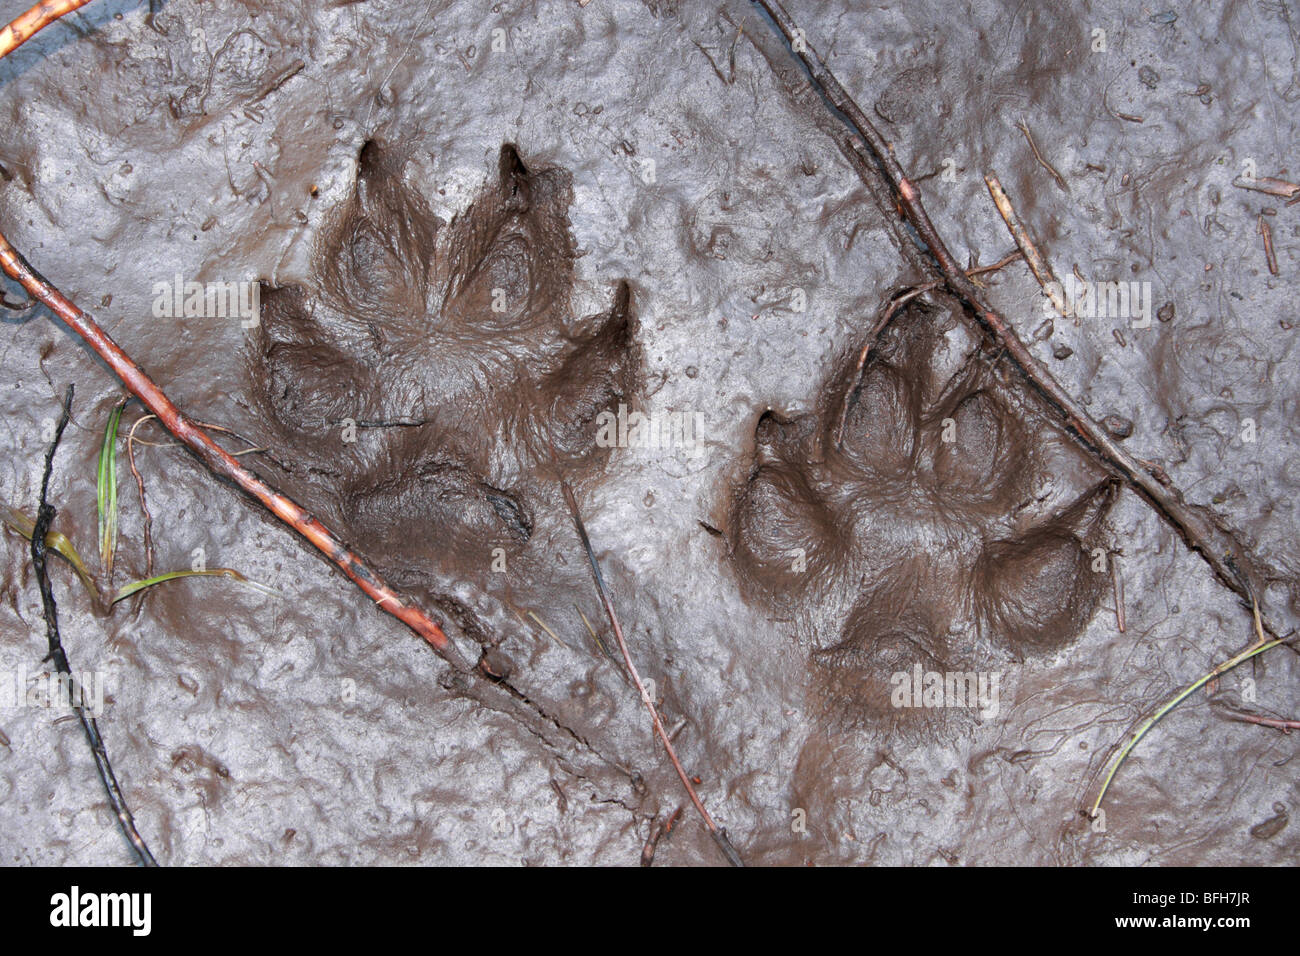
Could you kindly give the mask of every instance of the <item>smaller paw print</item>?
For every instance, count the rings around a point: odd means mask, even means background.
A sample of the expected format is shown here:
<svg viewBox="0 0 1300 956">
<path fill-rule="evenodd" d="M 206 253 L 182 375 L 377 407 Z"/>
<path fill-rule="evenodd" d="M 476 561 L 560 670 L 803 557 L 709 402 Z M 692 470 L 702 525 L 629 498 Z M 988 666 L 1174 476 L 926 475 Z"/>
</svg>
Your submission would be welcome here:
<svg viewBox="0 0 1300 956">
<path fill-rule="evenodd" d="M 905 671 L 961 671 L 1058 649 L 1076 640 L 1094 613 L 1109 577 L 1093 569 L 1109 560 L 1100 544 L 1104 520 L 1117 493 L 1117 483 L 1091 471 L 1091 466 L 1045 418 L 1000 357 L 959 323 L 916 304 L 896 318 L 878 340 L 859 378 L 854 355 L 847 358 L 813 413 L 787 419 L 769 410 L 758 419 L 753 463 L 735 495 L 728 524 L 734 565 L 745 595 L 792 621 L 808 650 L 821 699 L 850 721 L 897 727 L 929 720 L 934 714 L 901 711 L 891 702 L 892 676 Z"/>
</svg>

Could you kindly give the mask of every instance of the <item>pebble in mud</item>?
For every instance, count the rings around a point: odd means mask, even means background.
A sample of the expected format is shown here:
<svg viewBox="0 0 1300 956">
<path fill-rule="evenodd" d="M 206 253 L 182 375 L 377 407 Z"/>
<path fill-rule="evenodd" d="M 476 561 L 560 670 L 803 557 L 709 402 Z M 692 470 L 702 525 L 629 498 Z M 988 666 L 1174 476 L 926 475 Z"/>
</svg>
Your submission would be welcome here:
<svg viewBox="0 0 1300 956">
<path fill-rule="evenodd" d="M 1171 322 L 1175 315 L 1175 307 L 1172 301 L 1166 301 L 1157 311 L 1157 317 L 1159 321 L 1166 323 Z"/>
<path fill-rule="evenodd" d="M 1149 89 L 1155 90 L 1160 80 L 1159 74 L 1147 65 L 1139 69 L 1138 77 L 1140 82 Z"/>
<path fill-rule="evenodd" d="M 1073 349 L 1066 345 L 1062 344 L 1058 344 L 1054 349 L 1053 354 L 1057 360 L 1064 360 L 1073 355 Z"/>
<path fill-rule="evenodd" d="M 1132 435 L 1134 428 L 1132 421 L 1122 416 L 1113 414 L 1105 417 L 1102 422 L 1108 433 L 1118 439 L 1126 439 Z"/>
<path fill-rule="evenodd" d="M 1284 804 L 1276 803 L 1273 806 L 1274 816 L 1252 827 L 1250 833 L 1253 838 L 1263 840 L 1271 839 L 1283 831 L 1289 823 L 1289 815 Z"/>
</svg>

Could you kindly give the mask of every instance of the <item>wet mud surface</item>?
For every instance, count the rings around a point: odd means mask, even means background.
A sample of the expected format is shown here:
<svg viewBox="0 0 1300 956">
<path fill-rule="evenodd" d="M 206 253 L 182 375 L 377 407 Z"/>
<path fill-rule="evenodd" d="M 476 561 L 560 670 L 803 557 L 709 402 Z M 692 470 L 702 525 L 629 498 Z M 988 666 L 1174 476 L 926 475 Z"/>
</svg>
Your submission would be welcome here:
<svg viewBox="0 0 1300 956">
<path fill-rule="evenodd" d="M 869 330 L 890 298 L 932 278 L 881 182 L 869 175 L 772 26 L 749 3 L 612 2 L 212 5 L 171 1 L 154 13 L 125 1 L 88 5 L 0 62 L 0 227 L 33 264 L 97 319 L 192 416 L 230 428 L 242 461 L 339 532 L 393 584 L 438 614 L 455 644 L 499 681 L 458 674 L 283 528 L 144 423 L 136 453 L 153 518 L 154 569 L 229 566 L 278 590 L 275 598 L 218 578 L 161 584 L 102 613 L 65 566 L 55 576 L 73 668 L 103 675 L 105 741 L 143 834 L 162 863 L 636 864 L 653 829 L 687 800 L 621 667 L 558 483 L 573 485 L 642 676 L 651 680 L 683 761 L 746 861 L 758 864 L 1290 864 L 1297 858 L 1296 735 L 1229 719 L 1228 709 L 1297 718 L 1297 654 L 1280 647 L 1224 676 L 1161 722 L 1119 772 L 1102 830 L 1084 816 L 1111 751 L 1140 716 L 1252 640 L 1251 615 L 1146 502 L 1100 467 L 960 305 L 936 290 L 900 308 L 859 370 Z M 994 169 L 1059 275 L 1147 284 L 1148 316 L 1055 316 L 1023 262 L 980 276 L 991 299 L 1070 393 L 1197 504 L 1215 510 L 1269 571 L 1268 602 L 1300 613 L 1295 345 L 1300 213 L 1283 199 L 1232 186 L 1244 169 L 1295 181 L 1300 14 L 1289 2 L 1177 6 L 975 4 L 957 18 L 946 3 L 870 5 L 837 0 L 786 4 L 826 63 L 879 125 L 959 260 L 989 265 L 1014 248 L 982 181 Z M 52 485 L 58 527 L 96 567 L 95 465 L 105 421 L 121 394 L 101 362 L 5 286 L 2 502 L 34 513 L 44 437 L 68 381 L 79 391 Z M 36 707 L 0 707 L 0 845 L 5 863 L 128 863 L 76 722 Z M 0 555 L 0 675 L 40 671 L 45 639 L 25 542 L 6 530 Z M 260 318 L 157 313 L 159 282 L 255 286 Z M 978 707 L 895 706 L 896 673 L 997 675 Z M 142 512 L 125 466 L 114 587 L 146 575 Z M 722 857 L 690 810 L 658 845 L 655 865 L 719 864 Z M 1267 266 L 1259 223 L 1269 224 L 1279 274 Z"/>
</svg>

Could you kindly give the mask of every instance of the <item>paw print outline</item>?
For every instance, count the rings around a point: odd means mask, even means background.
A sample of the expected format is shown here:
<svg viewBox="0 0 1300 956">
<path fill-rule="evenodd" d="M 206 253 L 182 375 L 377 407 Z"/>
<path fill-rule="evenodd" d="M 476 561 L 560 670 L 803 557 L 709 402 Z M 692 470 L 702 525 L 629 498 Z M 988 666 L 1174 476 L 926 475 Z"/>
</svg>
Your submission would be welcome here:
<svg viewBox="0 0 1300 956">
<path fill-rule="evenodd" d="M 925 671 L 961 671 L 1060 650 L 1077 639 L 1096 610 L 1108 577 L 1093 570 L 1108 514 L 1120 487 L 1093 467 L 1044 416 L 1031 394 L 991 347 L 955 316 L 916 302 L 885 328 L 858 376 L 855 353 L 846 355 L 812 411 L 788 417 L 767 409 L 757 422 L 753 457 L 730 501 L 728 528 L 732 563 L 744 595 L 792 624 L 808 651 L 816 698 L 840 720 L 891 728 L 936 724 L 948 715 L 899 711 L 890 701 L 891 677 L 920 664 Z"/>
<path fill-rule="evenodd" d="M 501 147 L 495 173 L 465 210 L 443 223 L 409 180 L 404 150 L 371 139 L 359 153 L 354 191 L 325 224 L 313 253 L 310 280 L 261 290 L 261 319 L 247 362 L 255 408 L 283 454 L 286 484 L 339 523 L 358 548 L 396 560 L 486 552 L 497 546 L 516 551 L 526 545 L 534 530 L 536 501 L 554 463 L 579 476 L 596 472 L 609 452 L 595 444 L 597 415 L 630 400 L 640 387 L 640 363 L 630 285 L 618 281 L 608 310 L 578 318 L 570 314 L 576 252 L 567 217 L 573 193 L 567 172 L 557 166 L 526 162 L 514 144 Z"/>
</svg>

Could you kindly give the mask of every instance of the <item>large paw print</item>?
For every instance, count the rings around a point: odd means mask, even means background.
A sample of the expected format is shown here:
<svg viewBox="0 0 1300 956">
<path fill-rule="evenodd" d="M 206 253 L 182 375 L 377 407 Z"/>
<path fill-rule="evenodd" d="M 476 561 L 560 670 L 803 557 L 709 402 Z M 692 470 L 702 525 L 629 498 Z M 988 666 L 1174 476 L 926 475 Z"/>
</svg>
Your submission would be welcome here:
<svg viewBox="0 0 1300 956">
<path fill-rule="evenodd" d="M 401 154 L 370 141 L 360 153 L 354 194 L 335 214 L 314 254 L 316 275 L 307 285 L 262 289 L 261 325 L 250 358 L 252 392 L 263 419 L 271 424 L 278 455 L 310 507 L 328 513 L 361 549 L 396 561 L 472 552 L 476 568 L 493 547 L 520 548 L 534 532 L 534 487 L 555 460 L 572 473 L 600 462 L 595 418 L 635 392 L 638 370 L 629 288 L 619 282 L 609 311 L 579 319 L 569 314 L 575 252 L 567 218 L 572 193 L 564 170 L 527 164 L 514 146 L 503 146 L 495 175 L 472 204 L 448 224 L 438 221 L 417 188 L 406 182 Z"/>
<path fill-rule="evenodd" d="M 1094 570 L 1102 523 L 1117 491 L 1044 419 L 1006 364 L 960 322 L 914 305 L 885 329 L 859 376 L 855 354 L 848 356 L 815 412 L 788 420 L 768 410 L 757 423 L 753 464 L 734 499 L 728 524 L 734 564 L 747 597 L 761 602 L 791 621 L 808 645 L 820 701 L 848 721 L 895 727 L 934 721 L 947 711 L 902 710 L 891 703 L 892 676 L 920 665 L 925 672 L 968 671 L 1066 646 L 1077 638 L 1095 610 L 1107 577 Z"/>
</svg>

